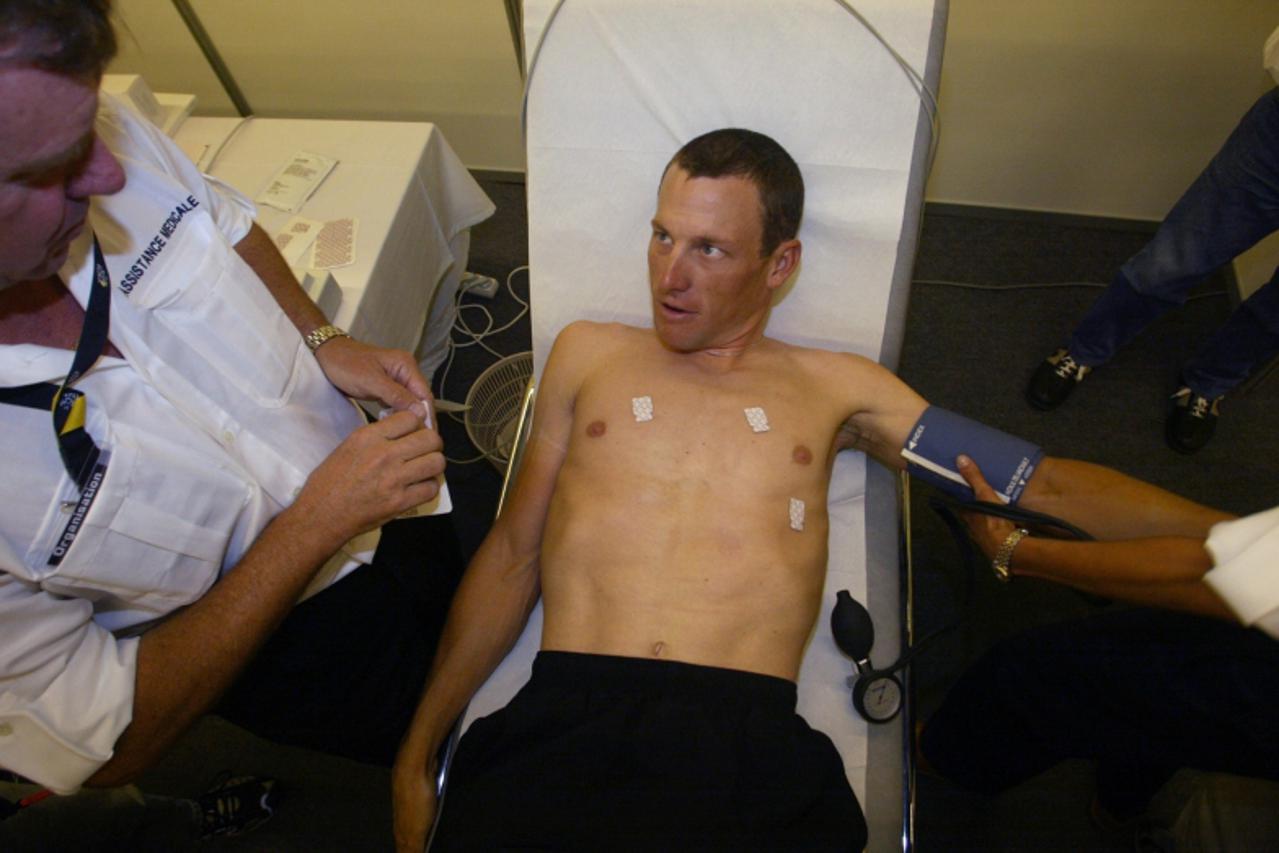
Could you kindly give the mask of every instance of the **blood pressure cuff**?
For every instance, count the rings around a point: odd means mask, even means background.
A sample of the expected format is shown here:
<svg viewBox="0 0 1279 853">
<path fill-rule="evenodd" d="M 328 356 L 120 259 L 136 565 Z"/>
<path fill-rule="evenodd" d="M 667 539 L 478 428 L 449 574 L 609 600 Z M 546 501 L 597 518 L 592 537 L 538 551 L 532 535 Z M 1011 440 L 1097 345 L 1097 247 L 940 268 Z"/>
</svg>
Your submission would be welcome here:
<svg viewBox="0 0 1279 853">
<path fill-rule="evenodd" d="M 1024 440 L 936 406 L 929 406 L 914 425 L 901 452 L 912 474 L 964 500 L 974 500 L 973 492 L 957 469 L 955 460 L 962 452 L 974 460 L 987 480 L 1005 503 L 1016 504 L 1044 455 L 1042 448 Z"/>
</svg>

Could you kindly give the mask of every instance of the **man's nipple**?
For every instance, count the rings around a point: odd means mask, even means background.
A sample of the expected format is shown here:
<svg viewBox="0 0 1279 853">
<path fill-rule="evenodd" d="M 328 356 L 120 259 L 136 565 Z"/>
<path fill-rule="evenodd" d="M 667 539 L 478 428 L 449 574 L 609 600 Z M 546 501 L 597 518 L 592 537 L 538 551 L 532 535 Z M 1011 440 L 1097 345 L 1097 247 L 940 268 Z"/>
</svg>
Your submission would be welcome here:
<svg viewBox="0 0 1279 853">
<path fill-rule="evenodd" d="M 606 423 L 602 420 L 595 420 L 588 425 L 586 429 L 586 434 L 591 437 L 599 437 L 604 435 L 607 428 Z"/>
<path fill-rule="evenodd" d="M 809 465 L 812 461 L 812 452 L 805 446 L 800 444 L 795 446 L 792 452 L 792 458 L 795 463 L 802 465 Z"/>
</svg>

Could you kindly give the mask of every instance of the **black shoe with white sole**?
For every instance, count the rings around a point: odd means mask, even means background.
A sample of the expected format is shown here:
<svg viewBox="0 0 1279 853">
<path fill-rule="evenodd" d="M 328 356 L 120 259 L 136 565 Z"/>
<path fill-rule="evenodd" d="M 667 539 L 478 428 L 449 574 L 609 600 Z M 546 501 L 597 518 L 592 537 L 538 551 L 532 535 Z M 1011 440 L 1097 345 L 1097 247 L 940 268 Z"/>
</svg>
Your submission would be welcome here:
<svg viewBox="0 0 1279 853">
<path fill-rule="evenodd" d="M 1221 398 L 1210 399 L 1194 393 L 1189 387 L 1183 386 L 1173 396 L 1173 404 L 1166 423 L 1166 439 L 1170 447 L 1178 452 L 1186 454 L 1194 453 L 1206 445 L 1214 433 L 1219 414 L 1219 403 Z"/>
<path fill-rule="evenodd" d="M 1092 369 L 1078 363 L 1066 348 L 1060 348 L 1040 364 L 1033 375 L 1026 389 L 1026 397 L 1029 403 L 1036 408 L 1045 411 L 1053 409 L 1060 405 Z"/>
</svg>

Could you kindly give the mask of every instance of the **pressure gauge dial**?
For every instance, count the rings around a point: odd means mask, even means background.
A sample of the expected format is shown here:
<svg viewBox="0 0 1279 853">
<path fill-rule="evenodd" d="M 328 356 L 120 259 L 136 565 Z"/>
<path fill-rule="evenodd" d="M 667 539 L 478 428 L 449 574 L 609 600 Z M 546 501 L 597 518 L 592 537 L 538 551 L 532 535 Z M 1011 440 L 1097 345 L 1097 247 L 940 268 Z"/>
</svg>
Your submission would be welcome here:
<svg viewBox="0 0 1279 853">
<path fill-rule="evenodd" d="M 867 720 L 874 723 L 885 723 L 891 721 L 902 710 L 903 690 L 901 683 L 892 675 L 871 674 L 867 677 L 859 678 L 855 684 L 852 696 L 854 707 Z"/>
</svg>

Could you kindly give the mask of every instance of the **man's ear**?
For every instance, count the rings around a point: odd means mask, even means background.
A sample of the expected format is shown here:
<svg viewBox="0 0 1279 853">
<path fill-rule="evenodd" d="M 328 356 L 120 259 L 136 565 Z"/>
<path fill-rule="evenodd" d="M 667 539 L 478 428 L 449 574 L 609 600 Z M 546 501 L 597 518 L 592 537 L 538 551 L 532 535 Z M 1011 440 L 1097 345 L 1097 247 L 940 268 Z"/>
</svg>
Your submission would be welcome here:
<svg viewBox="0 0 1279 853">
<path fill-rule="evenodd" d="M 770 266 L 767 283 L 768 289 L 776 289 L 782 286 L 793 273 L 799 265 L 802 253 L 802 247 L 799 239 L 791 239 L 780 244 L 774 251 L 770 259 Z"/>
</svg>

